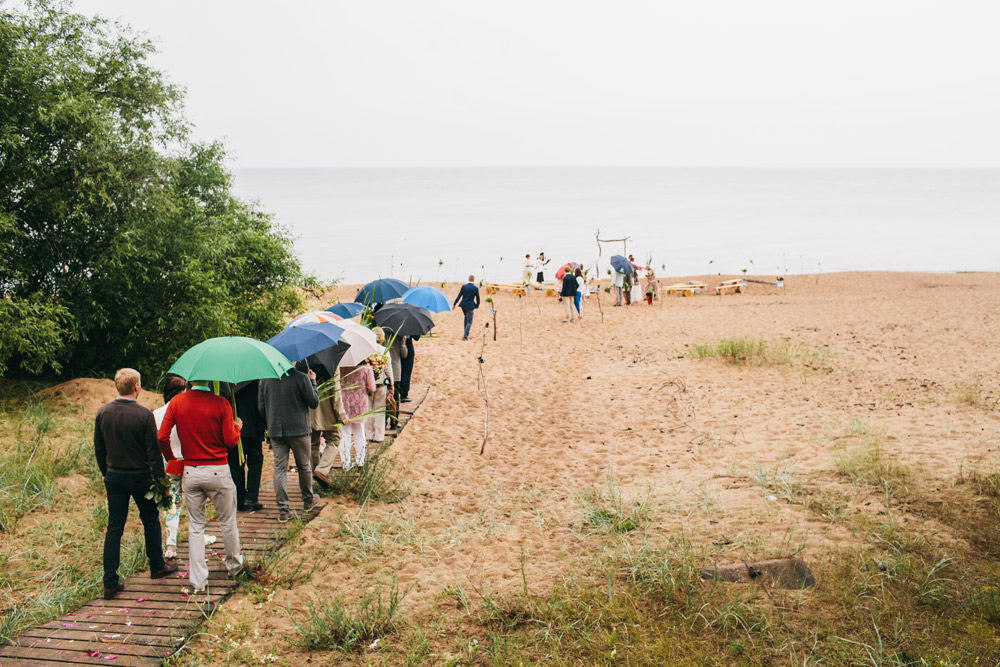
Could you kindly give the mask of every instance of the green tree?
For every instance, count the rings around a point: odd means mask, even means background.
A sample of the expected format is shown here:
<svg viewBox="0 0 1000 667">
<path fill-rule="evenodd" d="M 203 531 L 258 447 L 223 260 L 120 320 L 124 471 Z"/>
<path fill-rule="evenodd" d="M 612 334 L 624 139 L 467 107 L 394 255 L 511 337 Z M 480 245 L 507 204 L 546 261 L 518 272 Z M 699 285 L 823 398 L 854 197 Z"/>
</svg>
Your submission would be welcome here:
<svg viewBox="0 0 1000 667">
<path fill-rule="evenodd" d="M 235 198 L 222 145 L 192 143 L 182 112 L 183 93 L 146 62 L 154 47 L 119 25 L 71 13 L 61 4 L 40 0 L 17 11 L 0 9 L 0 258 L 0 321 L 18 321 L 0 336 L 0 372 L 17 366 L 22 372 L 65 371 L 75 374 L 106 371 L 127 364 L 158 375 L 181 351 L 207 337 L 229 332 L 265 338 L 280 330 L 284 314 L 301 306 L 301 287 L 313 285 L 294 255 L 290 235 L 254 206 Z"/>
</svg>

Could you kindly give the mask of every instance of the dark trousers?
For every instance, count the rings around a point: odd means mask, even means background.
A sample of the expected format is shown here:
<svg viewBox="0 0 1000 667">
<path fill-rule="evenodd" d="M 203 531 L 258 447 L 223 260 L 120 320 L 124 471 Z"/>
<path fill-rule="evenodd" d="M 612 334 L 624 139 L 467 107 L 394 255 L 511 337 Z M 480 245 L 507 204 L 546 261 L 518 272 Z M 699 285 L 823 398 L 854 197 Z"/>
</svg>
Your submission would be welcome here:
<svg viewBox="0 0 1000 667">
<path fill-rule="evenodd" d="M 245 462 L 246 470 L 239 463 L 239 453 L 236 447 L 229 449 L 227 455 L 227 460 L 237 493 L 237 508 L 242 508 L 246 501 L 257 502 L 263 463 L 262 442 L 258 440 L 251 440 L 244 437 L 242 444 L 246 460 Z"/>
<path fill-rule="evenodd" d="M 626 305 L 631 305 L 631 293 L 632 285 L 630 281 L 626 279 L 623 285 L 623 289 L 625 300 Z"/>
<path fill-rule="evenodd" d="M 401 361 L 400 399 L 407 399 L 409 394 L 410 382 L 414 361 L 414 351 L 412 339 L 408 337 L 405 343 L 407 351 L 407 356 L 400 359 Z"/>
<path fill-rule="evenodd" d="M 467 309 L 463 308 L 464 318 L 464 332 L 463 339 L 468 338 L 471 328 L 473 320 L 474 309 Z"/>
<path fill-rule="evenodd" d="M 159 519 L 159 512 L 153 500 L 144 498 L 150 487 L 151 477 L 149 473 L 129 474 L 109 472 L 104 477 L 108 503 L 108 522 L 103 551 L 104 588 L 112 588 L 119 583 L 118 569 L 120 564 L 121 540 L 128 514 L 130 497 L 135 500 L 143 526 L 146 551 L 151 571 L 162 570 L 165 565 L 162 552 L 162 542 Z"/>
</svg>

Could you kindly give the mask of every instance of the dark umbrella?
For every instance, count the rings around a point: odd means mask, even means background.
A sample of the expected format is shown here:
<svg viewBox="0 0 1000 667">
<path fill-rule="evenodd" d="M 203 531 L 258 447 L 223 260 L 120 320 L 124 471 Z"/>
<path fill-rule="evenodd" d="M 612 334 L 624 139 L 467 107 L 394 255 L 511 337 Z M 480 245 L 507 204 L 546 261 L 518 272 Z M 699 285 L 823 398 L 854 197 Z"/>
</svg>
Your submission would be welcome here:
<svg viewBox="0 0 1000 667">
<path fill-rule="evenodd" d="M 435 326 L 429 311 L 424 308 L 407 303 L 387 304 L 374 315 L 375 322 L 380 327 L 398 336 L 417 336 L 425 334 Z"/>
<path fill-rule="evenodd" d="M 610 258 L 611 267 L 612 265 L 616 272 L 627 274 L 632 274 L 634 270 L 632 263 L 626 258 L 620 255 L 615 255 Z"/>
<path fill-rule="evenodd" d="M 321 383 L 331 378 L 338 367 L 343 357 L 351 346 L 348 342 L 341 340 L 336 345 L 322 350 L 306 358 L 306 362 L 311 366 L 316 373 L 318 382 Z"/>
<path fill-rule="evenodd" d="M 337 345 L 343 332 L 342 328 L 329 323 L 320 324 L 306 324 L 288 327 L 278 334 L 267 341 L 273 347 L 291 359 L 300 360 L 313 358 L 331 374 L 336 370 L 336 363 L 328 366 L 329 360 L 325 354 L 323 359 L 315 356 Z"/>
<path fill-rule="evenodd" d="M 362 287 L 359 291 L 354 300 L 356 303 L 368 304 L 383 303 L 395 299 L 401 298 L 409 287 L 406 283 L 400 280 L 391 278 L 387 279 L 379 279 L 371 282 Z"/>
<path fill-rule="evenodd" d="M 360 303 L 350 302 L 340 302 L 326 309 L 326 311 L 339 316 L 345 319 L 349 319 L 354 317 L 361 313 L 364 309 L 364 305 Z"/>
</svg>

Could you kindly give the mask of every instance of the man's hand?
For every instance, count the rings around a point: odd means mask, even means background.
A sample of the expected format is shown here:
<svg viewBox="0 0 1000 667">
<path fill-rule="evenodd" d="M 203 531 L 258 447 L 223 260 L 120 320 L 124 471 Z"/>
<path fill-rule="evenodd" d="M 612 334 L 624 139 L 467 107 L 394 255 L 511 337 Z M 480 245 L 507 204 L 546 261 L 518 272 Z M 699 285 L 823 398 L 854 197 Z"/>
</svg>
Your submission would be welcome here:
<svg viewBox="0 0 1000 667">
<path fill-rule="evenodd" d="M 242 429 L 243 424 L 243 420 L 241 418 L 237 418 L 233 421 L 238 428 Z"/>
<path fill-rule="evenodd" d="M 311 381 L 316 379 L 316 375 L 314 371 L 310 368 L 311 369 L 307 369 L 307 375 Z"/>
</svg>

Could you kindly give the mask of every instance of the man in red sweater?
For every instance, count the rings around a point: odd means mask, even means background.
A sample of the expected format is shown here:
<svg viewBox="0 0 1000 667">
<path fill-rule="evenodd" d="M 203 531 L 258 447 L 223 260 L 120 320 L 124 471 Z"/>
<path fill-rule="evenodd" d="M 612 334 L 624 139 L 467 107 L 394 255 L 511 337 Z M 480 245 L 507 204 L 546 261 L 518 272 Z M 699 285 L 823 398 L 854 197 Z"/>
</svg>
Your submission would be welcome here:
<svg viewBox="0 0 1000 667">
<path fill-rule="evenodd" d="M 184 496 L 189 518 L 189 565 L 191 584 L 197 594 L 204 591 L 209 575 L 205 555 L 205 499 L 210 498 L 215 508 L 222 532 L 226 551 L 225 564 L 230 576 L 235 577 L 241 570 L 242 562 L 239 533 L 236 520 L 236 489 L 228 466 L 227 449 L 237 446 L 243 421 L 233 418 L 232 408 L 227 400 L 211 392 L 207 381 L 193 381 L 193 388 L 174 397 L 169 403 L 157 435 L 158 447 L 167 461 L 175 459 L 170 446 L 170 432 L 176 424 L 184 464 L 183 477 Z"/>
</svg>

